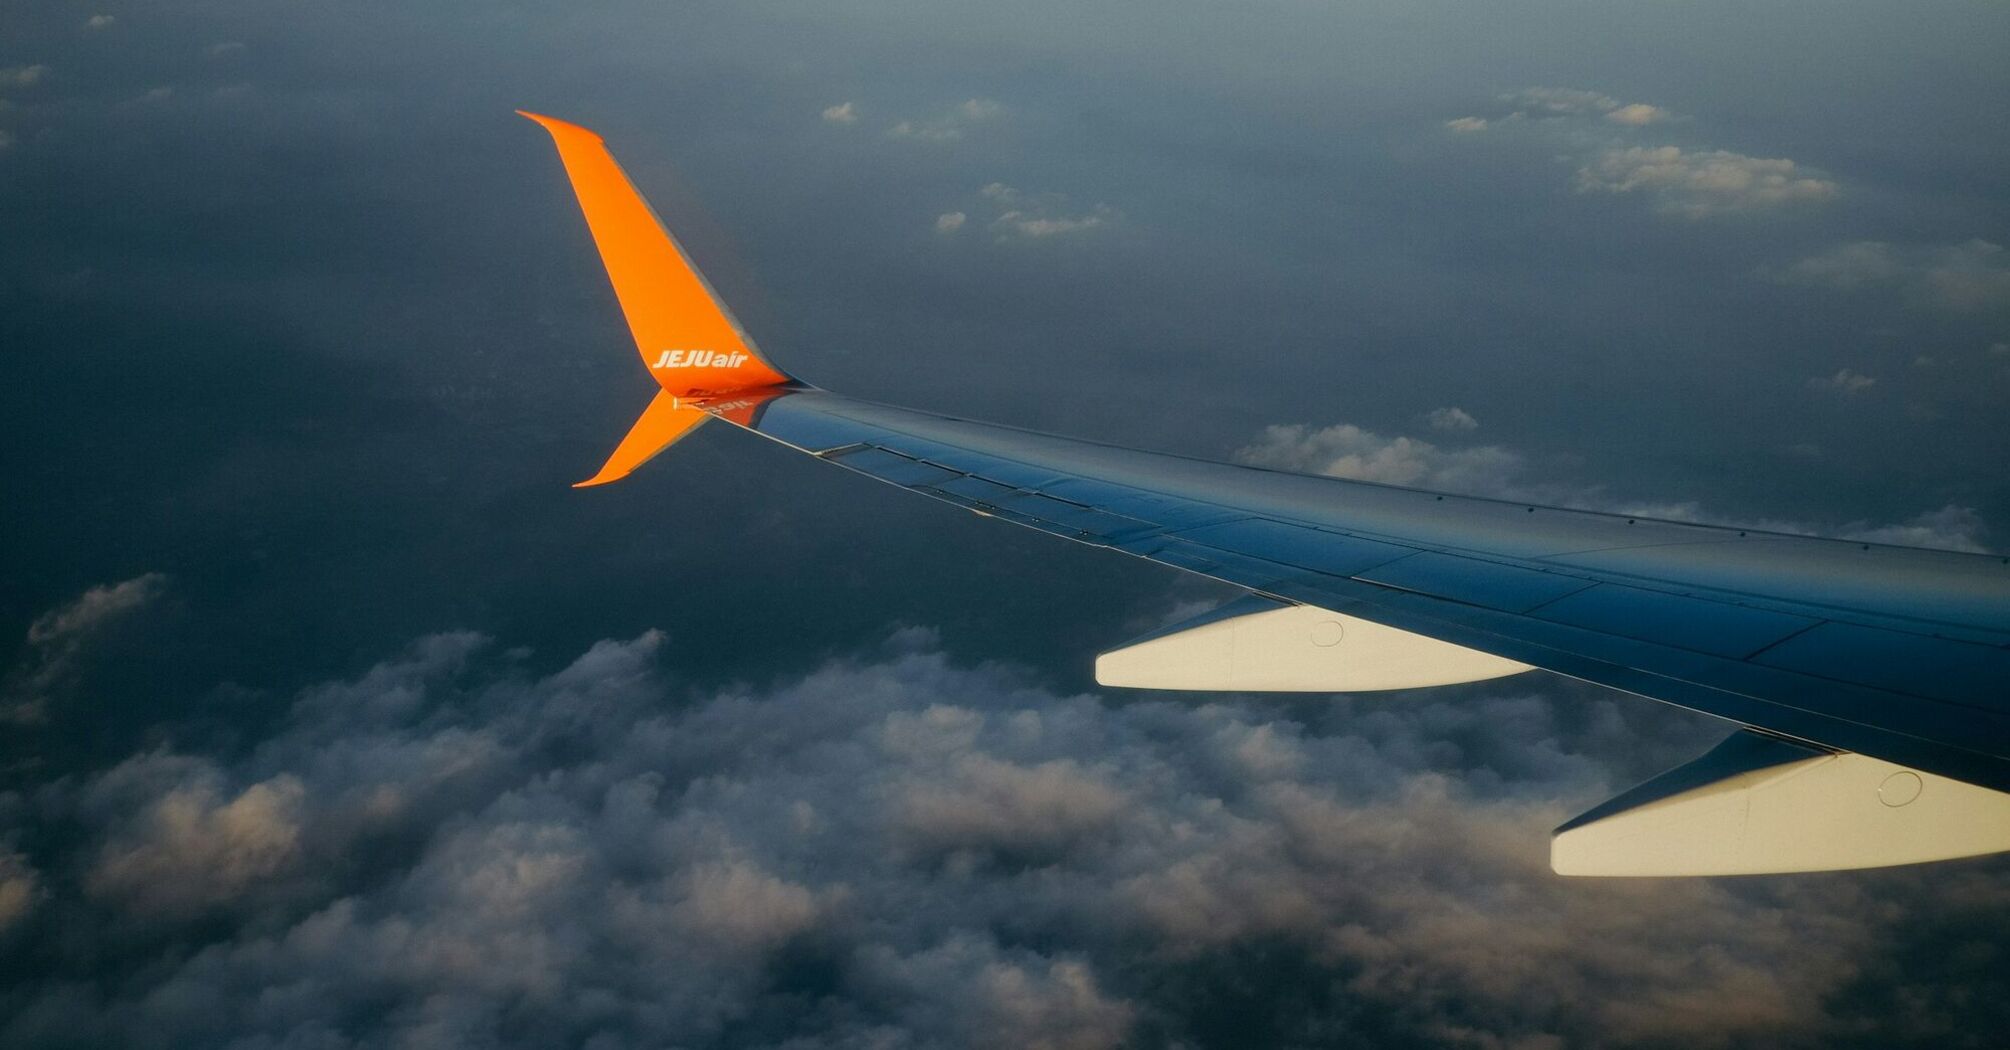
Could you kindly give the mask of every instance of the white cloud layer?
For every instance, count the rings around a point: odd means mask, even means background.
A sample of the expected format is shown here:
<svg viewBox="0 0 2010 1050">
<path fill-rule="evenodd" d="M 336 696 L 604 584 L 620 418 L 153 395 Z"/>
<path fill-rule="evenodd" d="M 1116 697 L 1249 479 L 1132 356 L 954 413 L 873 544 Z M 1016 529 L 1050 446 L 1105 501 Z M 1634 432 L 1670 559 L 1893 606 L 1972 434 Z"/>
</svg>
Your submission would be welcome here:
<svg viewBox="0 0 2010 1050">
<path fill-rule="evenodd" d="M 1913 1027 L 1992 1001 L 1988 974 L 1956 981 L 1931 962 L 1892 974 L 1889 999 L 1860 1000 L 1851 982 L 1913 930 L 1934 927 L 1956 954 L 1995 945 L 2010 890 L 1991 864 L 1792 880 L 1565 881 L 1546 870 L 1546 831 L 1574 808 L 1704 747 L 1719 727 L 1587 688 L 1559 700 L 1537 679 L 1498 689 L 1301 705 L 1063 696 L 1004 666 L 959 667 L 922 631 L 904 631 L 882 651 L 760 688 L 693 694 L 657 671 L 660 635 L 600 644 L 551 676 L 521 677 L 474 635 L 439 635 L 358 678 L 307 689 L 272 738 L 228 758 L 152 751 L 99 775 L 42 788 L 33 818 L 65 829 L 45 863 L 0 854 L 0 905 L 46 894 L 51 872 L 82 872 L 62 912 L 15 906 L 14 936 L 56 933 L 78 958 L 114 944 L 138 964 L 115 976 L 51 965 L 16 986 L 0 1034 L 5 1045 L 483 1046 L 1095 1047 L 1203 1041 L 1193 1033 L 1233 1023 L 1243 1042 L 1293 1042 L 1293 1033 L 1386 1046 L 1590 1046 L 1659 1040 L 1697 1047 L 1880 1039 L 1897 1020 Z M 1591 755 L 1644 755 L 1622 775 Z"/>
<path fill-rule="evenodd" d="M 1900 245 L 1878 241 L 1851 242 L 1803 258 L 1783 267 L 1761 270 L 1763 275 L 1784 283 L 1846 291 L 1881 287 L 1897 290 L 1916 305 L 1955 312 L 1978 312 L 2010 309 L 2010 254 L 2001 245 L 1978 238 L 1959 244 L 1939 246 Z"/>
<path fill-rule="evenodd" d="M 1804 535 L 1822 535 L 1969 552 L 1987 552 L 1985 523 L 1973 509 L 1952 504 L 1899 524 L 1876 524 L 1860 521 L 1827 526 L 1779 519 L 1751 519 L 1711 512 L 1695 501 L 1618 498 L 1601 486 L 1544 481 L 1528 477 L 1528 459 L 1518 451 L 1495 445 L 1448 448 L 1415 437 L 1382 435 L 1347 423 L 1323 428 L 1292 424 L 1267 426 L 1258 441 L 1235 452 L 1235 459 L 1252 465 L 1521 502 Z M 1869 388 L 1876 380 L 1845 369 L 1833 377 L 1810 380 L 1811 388 L 1847 397 Z"/>
<path fill-rule="evenodd" d="M 1686 151 L 1674 146 L 1654 147 L 1621 147 L 1607 149 L 1577 171 L 1576 183 L 1580 192 L 1645 193 L 1653 197 L 1659 210 L 1695 218 L 1783 205 L 1825 202 L 1839 194 L 1836 182 L 1809 174 L 1789 159 L 1753 157 L 1723 150 Z"/>
</svg>

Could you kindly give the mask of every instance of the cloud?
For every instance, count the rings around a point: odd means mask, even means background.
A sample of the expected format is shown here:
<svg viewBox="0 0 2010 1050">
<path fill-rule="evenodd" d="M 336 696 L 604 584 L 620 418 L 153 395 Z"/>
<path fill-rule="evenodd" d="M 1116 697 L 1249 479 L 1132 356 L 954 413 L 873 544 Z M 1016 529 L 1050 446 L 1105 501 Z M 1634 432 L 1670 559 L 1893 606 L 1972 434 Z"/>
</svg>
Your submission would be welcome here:
<svg viewBox="0 0 2010 1050">
<path fill-rule="evenodd" d="M 1520 454 L 1494 445 L 1448 450 L 1427 441 L 1403 436 L 1387 437 L 1348 423 L 1318 429 L 1292 423 L 1267 427 L 1259 441 L 1236 452 L 1236 460 L 1254 465 L 1388 484 L 1512 498 L 1526 463 Z"/>
<path fill-rule="evenodd" d="M 1943 246 L 1906 246 L 1878 241 L 1851 242 L 1805 257 L 1783 267 L 1762 269 L 1760 274 L 1782 283 L 1847 291 L 1876 287 L 1895 288 L 1915 305 L 1960 313 L 2010 309 L 2010 254 L 2000 245 L 1978 238 L 1963 243 Z"/>
<path fill-rule="evenodd" d="M 885 134 L 893 138 L 943 142 L 958 140 L 973 126 L 995 119 L 1004 112 L 1005 107 L 996 101 L 983 98 L 973 98 L 960 103 L 941 115 L 927 119 L 903 119 L 890 126 Z"/>
<path fill-rule="evenodd" d="M 1443 407 L 1433 410 L 1426 415 L 1425 420 L 1432 429 L 1454 432 L 1464 432 L 1478 429 L 1479 423 L 1471 414 L 1458 407 Z"/>
<path fill-rule="evenodd" d="M 59 691 L 72 683 L 92 640 L 110 626 L 157 599 L 165 590 L 168 578 L 158 573 L 148 573 L 116 584 L 93 587 L 73 601 L 33 620 L 26 634 L 27 656 L 0 681 L 0 723 L 33 724 L 45 720 L 48 706 Z"/>
<path fill-rule="evenodd" d="M 853 124 L 859 119 L 854 102 L 846 101 L 841 103 L 829 106 L 822 110 L 821 117 L 825 122 L 837 124 Z"/>
<path fill-rule="evenodd" d="M 1833 179 L 1808 171 L 1789 159 L 1756 157 L 1725 150 L 1689 150 L 1676 146 L 1647 147 L 1627 145 L 1618 128 L 1640 128 L 1677 120 L 1668 109 L 1644 102 L 1623 103 L 1611 95 L 1580 89 L 1535 87 L 1498 96 L 1513 110 L 1500 117 L 1466 117 L 1446 123 L 1453 131 L 1477 131 L 1508 122 L 1528 122 L 1529 126 L 1572 126 L 1571 153 L 1580 158 L 1574 180 L 1578 192 L 1643 193 L 1651 197 L 1660 211 L 1695 218 L 1801 203 L 1821 202 L 1835 198 L 1841 190 Z M 1585 139 L 1604 140 L 1604 146 L 1587 147 Z M 1582 120 L 1600 118 L 1596 129 Z"/>
<path fill-rule="evenodd" d="M 1052 216 L 1017 210 L 1006 211 L 993 221 L 991 229 L 1002 238 L 1019 237 L 1039 239 L 1076 233 L 1101 227 L 1113 220 L 1115 212 L 1099 204 L 1093 212 L 1077 215 Z"/>
<path fill-rule="evenodd" d="M 1003 112 L 1003 106 L 994 100 L 979 98 L 972 98 L 960 104 L 957 108 L 958 113 L 965 119 L 971 121 L 979 121 L 991 119 Z"/>
<path fill-rule="evenodd" d="M 1858 523 L 1844 527 L 1838 534 L 1843 538 L 1880 543 L 1978 553 L 1986 553 L 1989 549 L 1983 541 L 1988 531 L 1981 515 L 1972 508 L 1951 504 L 1937 510 L 1925 512 L 1904 523 L 1878 526 Z"/>
<path fill-rule="evenodd" d="M 205 49 L 205 56 L 214 59 L 241 52 L 246 49 L 246 45 L 243 41 L 230 40 L 213 43 Z"/>
<path fill-rule="evenodd" d="M 1088 838 L 1109 830 L 1127 806 L 1128 798 L 1106 775 L 1066 758 L 1027 766 L 967 753 L 924 775 L 895 787 L 891 803 L 896 834 L 906 849 L 928 856 L 955 857 L 958 863 L 981 861 L 993 855 L 1017 862 L 1051 862 Z M 926 713 L 968 718 L 969 712 L 937 707 Z"/>
<path fill-rule="evenodd" d="M 35 817 L 71 831 L 38 838 L 51 857 L 0 857 L 0 901 L 72 892 L 61 935 L 79 958 L 116 944 L 136 966 L 104 977 L 62 961 L 17 985 L 0 1039 L 15 1047 L 65 1040 L 148 1046 L 436 1042 L 501 1046 L 1100 1046 L 1186 1041 L 1231 1020 L 1254 1043 L 1314 1030 L 1389 1046 L 1609 1044 L 1670 1038 L 1697 1045 L 1888 1040 L 1892 1018 L 1850 996 L 1851 979 L 1918 928 L 1951 926 L 1962 943 L 1994 943 L 2009 899 L 1995 865 L 1775 881 L 1563 881 L 1547 870 L 1546 830 L 1649 769 L 1707 746 L 1718 726 L 1583 687 L 1560 699 L 1542 679 L 1484 691 L 1313 703 L 1131 698 L 1122 704 L 1052 691 L 1010 666 L 956 664 L 929 633 L 910 630 L 885 647 L 762 687 L 693 693 L 659 671 L 663 637 L 601 643 L 550 676 L 527 678 L 475 636 L 435 636 L 358 677 L 305 689 L 267 741 L 214 756 L 159 750 L 41 791 Z M 1982 1019 L 1998 1001 L 1929 969 L 1896 982 Z M 1599 752 L 1642 753 L 1637 769 L 1613 770 Z M 1193 989 L 1247 986 L 1230 1007 Z M 26 908 L 16 930 L 57 918 Z"/>
<path fill-rule="evenodd" d="M 44 895 L 40 874 L 29 862 L 25 855 L 10 847 L 0 846 L 0 938 L 4 936 L 25 919 L 40 902 Z"/>
<path fill-rule="evenodd" d="M 0 130 L 0 149 L 5 149 L 13 145 L 15 140 L 11 134 L 4 130 Z"/>
<path fill-rule="evenodd" d="M 936 232 L 945 234 L 955 232 L 961 229 L 965 224 L 967 217 L 965 213 L 960 211 L 954 211 L 941 214 L 935 220 L 933 225 Z"/>
<path fill-rule="evenodd" d="M 1080 958 L 1049 958 L 1030 951 L 1008 951 L 986 936 L 960 932 L 941 944 L 903 956 L 882 947 L 866 954 L 860 962 L 864 980 L 897 995 L 910 1006 L 911 1023 L 923 1045 L 1050 1050 L 1098 1050 L 1125 1046 L 1138 1010 L 1131 1004 L 1111 997 L 1102 989 L 1090 965 Z"/>
<path fill-rule="evenodd" d="M 116 22 L 116 18 L 108 14 L 96 14 L 89 17 L 84 24 L 86 28 L 92 30 L 100 30 L 108 28 Z"/>
<path fill-rule="evenodd" d="M 1832 376 L 1811 378 L 1808 382 L 1810 389 L 1843 397 L 1853 397 L 1864 392 L 1876 384 L 1877 379 L 1856 372 L 1848 368 L 1843 368 Z"/>
<path fill-rule="evenodd" d="M 0 68 L 0 87 L 31 87 L 40 83 L 48 75 L 49 67 L 43 63 Z"/>
<path fill-rule="evenodd" d="M 1495 445 L 1449 448 L 1408 436 L 1385 436 L 1347 423 L 1320 428 L 1293 424 L 1267 426 L 1258 441 L 1235 452 L 1236 460 L 1258 466 L 1521 502 L 1802 535 L 1830 536 L 1970 552 L 1987 552 L 1985 523 L 1974 509 L 1953 504 L 1898 524 L 1875 524 L 1863 521 L 1827 525 L 1771 518 L 1749 518 L 1712 512 L 1696 501 L 1615 496 L 1603 486 L 1529 478 L 1527 458 L 1516 450 Z M 1811 388 L 1850 398 L 1876 382 L 1845 368 L 1834 377 L 1808 381 Z M 1799 456 L 1820 456 L 1818 447 L 1794 450 Z"/>
<path fill-rule="evenodd" d="M 19 911 L 16 931 L 60 921 L 71 954 L 20 972 L 0 1040 L 23 1048 L 66 1041 L 139 1046 L 435 1043 L 498 1045 L 1109 1046 L 1220 1041 L 1202 1034 L 1234 1018 L 1243 1042 L 1286 1042 L 1294 1030 L 1386 1045 L 1595 1045 L 1671 1039 L 1691 1046 L 1893 1040 L 1894 1016 L 1849 994 L 1852 980 L 1921 929 L 1952 930 L 1953 951 L 1997 941 L 2008 898 L 1996 864 L 1786 880 L 1561 881 L 1546 870 L 1545 833 L 1561 818 L 1653 769 L 1701 750 L 1722 729 L 1653 705 L 1542 681 L 1384 700 L 1102 699 L 1053 691 L 1007 665 L 959 665 L 924 631 L 906 631 L 886 647 L 760 687 L 694 693 L 660 670 L 661 635 L 599 643 L 556 673 L 528 678 L 474 635 L 432 637 L 360 676 L 307 688 L 268 740 L 212 756 L 152 750 L 104 772 L 43 787 L 34 811 L 46 857 L 0 856 L 0 901 L 68 894 L 65 912 Z M 1894 979 L 1988 1028 L 1987 976 L 1929 967 Z M 101 975 L 75 963 L 115 943 L 133 965 Z"/>
<path fill-rule="evenodd" d="M 1851 290 L 1896 279 L 1904 272 L 1891 245 L 1881 242 L 1865 241 L 1842 245 L 1825 252 L 1806 257 L 1770 274 L 1774 278 L 1787 283 Z"/>
<path fill-rule="evenodd" d="M 1609 148 L 1577 171 L 1576 183 L 1580 192 L 1647 193 L 1656 199 L 1658 209 L 1692 218 L 1792 204 L 1823 202 L 1835 198 L 1839 191 L 1835 182 L 1806 173 L 1790 160 L 1752 157 L 1727 151 L 1685 151 L 1675 146 Z"/>
<path fill-rule="evenodd" d="M 1034 194 L 1024 192 L 1001 182 L 992 182 L 981 188 L 978 194 L 985 204 L 997 212 L 987 226 L 997 241 L 1038 240 L 1076 234 L 1110 225 L 1121 218 L 1121 214 L 1106 204 L 1098 203 L 1086 212 L 1075 210 L 1066 195 L 1054 193 Z"/>
<path fill-rule="evenodd" d="M 1535 116 L 1572 116 L 1607 112 L 1617 109 L 1621 104 L 1617 99 L 1589 90 L 1547 87 L 1533 87 L 1500 96 L 1502 100 L 1516 107 L 1516 111 Z"/>
<path fill-rule="evenodd" d="M 1605 113 L 1605 119 L 1612 122 L 1630 126 L 1643 126 L 1668 120 L 1671 116 L 1666 110 L 1652 105 L 1641 103 L 1633 103 L 1613 109 Z"/>
<path fill-rule="evenodd" d="M 223 774 L 212 766 L 161 754 L 131 759 L 135 765 L 168 765 L 165 776 L 171 781 L 107 837 L 84 880 L 87 891 L 153 917 L 180 918 L 236 901 L 255 889 L 268 885 L 300 861 L 300 822 L 305 789 L 298 777 L 283 773 L 230 794 L 222 784 Z M 108 773 L 97 787 L 102 792 L 124 791 L 130 781 L 160 780 L 164 771 L 121 768 Z"/>
</svg>

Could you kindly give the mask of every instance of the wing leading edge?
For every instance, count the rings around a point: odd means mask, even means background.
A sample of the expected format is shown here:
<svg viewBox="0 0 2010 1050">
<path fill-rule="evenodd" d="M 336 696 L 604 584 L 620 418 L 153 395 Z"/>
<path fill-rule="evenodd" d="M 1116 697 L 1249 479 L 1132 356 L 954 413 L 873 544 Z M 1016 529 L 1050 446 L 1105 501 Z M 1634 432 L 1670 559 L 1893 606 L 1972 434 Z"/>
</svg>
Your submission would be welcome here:
<svg viewBox="0 0 2010 1050">
<path fill-rule="evenodd" d="M 1985 827 L 1944 856 L 2010 849 L 2010 784 L 2010 559 L 1681 523 L 1443 494 L 1149 453 L 851 399 L 788 379 L 757 356 L 742 387 L 677 390 L 656 370 L 679 413 L 696 410 L 867 476 L 993 517 L 1235 584 L 1271 601 L 1340 614 L 1315 626 L 1341 634 L 1341 622 L 1363 621 L 1498 665 L 1481 678 L 1530 665 L 1732 720 L 1816 755 L 1865 755 L 1897 771 L 1987 789 L 1958 812 Z M 1587 861 L 1603 840 L 1581 819 L 1569 826 L 1574 873 L 1643 874 L 1638 864 Z M 1724 870 L 1807 870 L 1805 860 L 1777 859 L 1761 842 Z M 1858 849 L 1846 867 L 1924 859 L 1914 834 L 1905 850 Z M 675 318 L 657 323 L 659 341 L 702 342 L 705 330 L 679 331 Z M 633 324 L 646 362 L 663 360 Z M 624 310 L 639 292 L 617 279 Z M 1409 663 L 1435 658 L 1427 647 L 1408 651 Z M 639 463 L 630 449 L 620 472 Z"/>
</svg>

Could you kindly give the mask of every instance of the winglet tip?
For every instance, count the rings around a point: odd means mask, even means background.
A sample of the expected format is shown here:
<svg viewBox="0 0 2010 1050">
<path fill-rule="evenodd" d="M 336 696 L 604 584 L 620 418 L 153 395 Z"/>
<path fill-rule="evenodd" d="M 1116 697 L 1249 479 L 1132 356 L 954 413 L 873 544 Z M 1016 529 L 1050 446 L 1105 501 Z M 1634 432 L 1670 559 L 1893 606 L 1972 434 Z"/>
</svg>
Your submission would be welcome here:
<svg viewBox="0 0 2010 1050">
<path fill-rule="evenodd" d="M 522 109 L 515 109 L 515 113 L 538 124 L 554 135 L 565 133 L 583 134 L 601 142 L 601 137 L 590 129 L 556 118 Z"/>
</svg>

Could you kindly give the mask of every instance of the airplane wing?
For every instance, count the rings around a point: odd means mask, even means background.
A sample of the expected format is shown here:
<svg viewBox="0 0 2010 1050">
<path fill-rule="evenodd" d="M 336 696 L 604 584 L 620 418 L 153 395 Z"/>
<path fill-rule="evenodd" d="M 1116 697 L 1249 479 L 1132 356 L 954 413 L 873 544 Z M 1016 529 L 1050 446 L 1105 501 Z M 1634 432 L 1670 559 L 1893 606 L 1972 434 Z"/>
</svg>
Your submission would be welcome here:
<svg viewBox="0 0 2010 1050">
<path fill-rule="evenodd" d="M 2010 850 L 2010 559 L 1649 519 L 1445 494 L 1155 454 L 853 399 L 792 380 L 762 355 L 626 180 L 596 134 L 528 113 L 552 133 L 645 362 L 663 391 L 594 483 L 615 480 L 708 419 L 719 419 L 871 478 L 1001 520 L 1245 587 L 1247 599 L 1106 653 L 1097 664 L 1103 684 L 1184 689 L 1359 691 L 1470 681 L 1539 668 L 1720 717 L 1743 727 L 1718 748 L 1563 825 L 1552 840 L 1552 865 L 1562 874 L 1730 874 L 1879 866 Z"/>
</svg>

